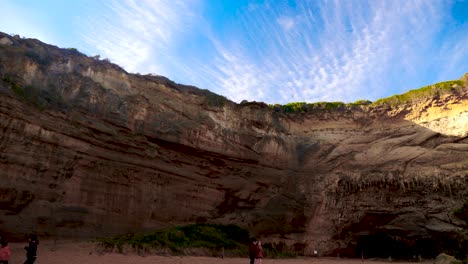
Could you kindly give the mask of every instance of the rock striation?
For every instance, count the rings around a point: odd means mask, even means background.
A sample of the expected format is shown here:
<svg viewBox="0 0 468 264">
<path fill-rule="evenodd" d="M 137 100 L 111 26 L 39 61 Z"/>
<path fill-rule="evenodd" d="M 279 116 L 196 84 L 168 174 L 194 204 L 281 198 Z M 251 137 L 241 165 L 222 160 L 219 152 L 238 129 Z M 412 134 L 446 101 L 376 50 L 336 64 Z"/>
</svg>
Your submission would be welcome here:
<svg viewBox="0 0 468 264">
<path fill-rule="evenodd" d="M 65 237 L 93 237 L 151 230 L 168 226 L 198 222 L 236 224 L 246 228 L 266 242 L 283 243 L 308 255 L 317 250 L 324 255 L 380 257 L 433 257 L 441 249 L 460 249 L 467 235 L 467 224 L 452 213 L 468 199 L 468 75 L 443 93 L 396 105 L 380 104 L 341 107 L 334 109 L 318 108 L 302 113 L 286 113 L 275 110 L 262 103 L 234 103 L 209 91 L 175 83 L 161 76 L 129 74 L 117 65 L 86 56 L 73 49 L 61 49 L 38 41 L 0 33 L 0 232 L 12 236 L 35 232 L 42 236 Z"/>
</svg>

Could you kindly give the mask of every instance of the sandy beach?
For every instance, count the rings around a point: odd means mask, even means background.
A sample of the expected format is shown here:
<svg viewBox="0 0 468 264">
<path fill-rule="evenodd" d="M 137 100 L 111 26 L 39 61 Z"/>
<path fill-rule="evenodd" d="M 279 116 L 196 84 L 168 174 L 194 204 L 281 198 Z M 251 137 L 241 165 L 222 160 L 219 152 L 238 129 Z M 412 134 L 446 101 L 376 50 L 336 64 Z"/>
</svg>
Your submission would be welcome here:
<svg viewBox="0 0 468 264">
<path fill-rule="evenodd" d="M 152 264 L 156 263 L 165 264 L 210 264 L 214 263 L 223 264 L 249 264 L 248 258 L 224 258 L 177 256 L 147 256 L 143 257 L 135 254 L 127 254 L 107 253 L 103 254 L 96 251 L 96 244 L 89 242 L 57 241 L 59 242 L 49 241 L 41 241 L 38 250 L 38 256 L 36 264 L 103 264 L 107 263 L 120 264 Z M 306 257 L 291 259 L 273 259 L 265 258 L 263 264 L 304 264 L 308 263 L 321 264 L 362 264 L 363 262 L 359 259 L 318 258 L 307 258 Z M 25 252 L 23 248 L 27 243 L 10 243 L 12 254 L 9 264 L 22 264 L 25 259 Z M 363 260 L 366 262 L 376 264 L 389 264 L 389 261 L 377 260 Z M 394 261 L 393 263 L 406 263 Z"/>
</svg>

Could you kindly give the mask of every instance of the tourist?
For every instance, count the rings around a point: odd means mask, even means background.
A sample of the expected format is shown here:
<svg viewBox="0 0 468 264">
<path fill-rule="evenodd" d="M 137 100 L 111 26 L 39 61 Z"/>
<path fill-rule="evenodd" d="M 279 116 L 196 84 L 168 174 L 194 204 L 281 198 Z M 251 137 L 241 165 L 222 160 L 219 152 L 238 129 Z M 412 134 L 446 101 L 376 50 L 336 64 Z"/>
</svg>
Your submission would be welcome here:
<svg viewBox="0 0 468 264">
<path fill-rule="evenodd" d="M 8 264 L 9 259 L 11 255 L 11 251 L 9 245 L 8 247 L 8 243 L 4 238 L 0 239 L 0 247 L 1 245 L 0 252 L 0 264 Z"/>
<path fill-rule="evenodd" d="M 23 248 L 27 251 L 26 256 L 27 258 L 24 264 L 33 264 L 35 261 L 37 257 L 37 249 L 39 242 L 39 241 L 36 235 L 31 235 L 28 246 L 26 246 Z"/>
<path fill-rule="evenodd" d="M 255 264 L 262 264 L 263 254 L 263 249 L 260 241 L 256 241 L 256 249 Z"/>
<path fill-rule="evenodd" d="M 249 252 L 250 264 L 254 264 L 257 253 L 257 249 L 256 238 L 252 238 L 250 243 L 249 246 Z"/>
</svg>

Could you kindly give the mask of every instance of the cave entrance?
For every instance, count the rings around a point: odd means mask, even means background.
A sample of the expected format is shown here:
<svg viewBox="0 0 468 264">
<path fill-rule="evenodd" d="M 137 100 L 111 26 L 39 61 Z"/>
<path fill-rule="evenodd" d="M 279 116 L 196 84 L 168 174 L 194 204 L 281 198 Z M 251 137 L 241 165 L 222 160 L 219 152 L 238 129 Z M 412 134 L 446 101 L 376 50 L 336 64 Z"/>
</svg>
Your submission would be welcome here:
<svg viewBox="0 0 468 264">
<path fill-rule="evenodd" d="M 356 250 L 355 255 L 360 257 L 361 255 L 365 258 L 395 258 L 402 259 L 413 258 L 414 252 L 408 244 L 403 241 L 394 238 L 384 233 L 378 232 L 378 233 L 371 235 L 362 236 L 358 238 Z"/>
<path fill-rule="evenodd" d="M 374 258 L 388 258 L 390 257 L 394 259 L 416 259 L 420 257 L 426 259 L 436 257 L 438 253 L 445 252 L 456 255 L 464 252 L 462 252 L 459 242 L 455 239 L 447 237 L 437 237 L 429 238 L 392 236 L 382 232 L 378 232 L 374 234 L 361 236 L 357 237 L 357 245 L 355 248 L 355 257 Z"/>
</svg>

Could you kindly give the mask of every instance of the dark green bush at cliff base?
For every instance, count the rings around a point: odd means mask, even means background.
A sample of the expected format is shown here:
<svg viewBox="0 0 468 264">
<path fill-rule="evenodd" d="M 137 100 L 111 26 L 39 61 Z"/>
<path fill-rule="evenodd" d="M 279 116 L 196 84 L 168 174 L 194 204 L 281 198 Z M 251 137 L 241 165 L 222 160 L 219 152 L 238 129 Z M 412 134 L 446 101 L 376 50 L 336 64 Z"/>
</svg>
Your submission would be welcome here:
<svg viewBox="0 0 468 264">
<path fill-rule="evenodd" d="M 248 257 L 249 232 L 235 225 L 228 225 L 206 224 L 195 224 L 171 227 L 144 234 L 128 234 L 110 238 L 98 238 L 97 240 L 104 249 L 111 250 L 117 249 L 121 253 L 125 245 L 137 250 L 154 249 L 162 254 L 169 252 L 174 255 L 183 255 L 190 254 L 190 249 L 203 249 L 200 251 L 211 256 L 220 256 L 222 252 L 226 252 L 226 256 L 237 257 Z M 264 243 L 263 247 L 264 251 L 264 256 L 268 258 L 289 258 L 298 256 L 303 254 L 305 244 L 296 244 L 289 248 L 283 241 L 278 243 Z M 188 249 L 188 251 L 183 250 Z"/>
<path fill-rule="evenodd" d="M 119 236 L 112 238 L 98 238 L 97 241 L 106 248 L 117 248 L 120 252 L 125 244 L 137 249 L 148 248 L 154 248 L 158 249 L 163 248 L 169 249 L 174 254 L 181 254 L 183 249 L 192 248 L 200 248 L 209 250 L 213 252 L 218 252 L 222 249 L 229 250 L 232 252 L 237 252 L 238 256 L 247 256 L 247 247 L 249 239 L 249 232 L 246 230 L 234 225 L 198 224 L 192 224 L 192 225 L 172 227 L 145 234 L 130 234 Z"/>
</svg>

